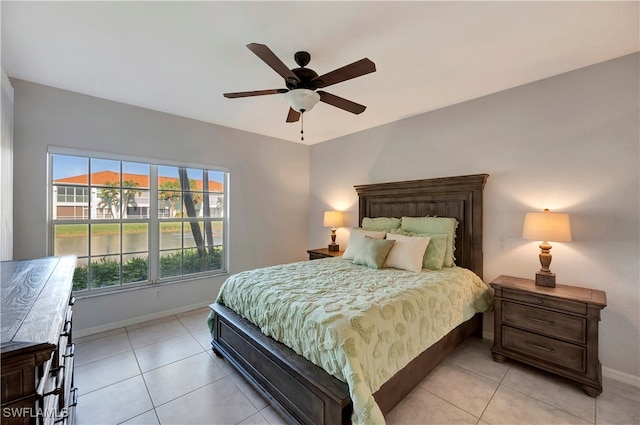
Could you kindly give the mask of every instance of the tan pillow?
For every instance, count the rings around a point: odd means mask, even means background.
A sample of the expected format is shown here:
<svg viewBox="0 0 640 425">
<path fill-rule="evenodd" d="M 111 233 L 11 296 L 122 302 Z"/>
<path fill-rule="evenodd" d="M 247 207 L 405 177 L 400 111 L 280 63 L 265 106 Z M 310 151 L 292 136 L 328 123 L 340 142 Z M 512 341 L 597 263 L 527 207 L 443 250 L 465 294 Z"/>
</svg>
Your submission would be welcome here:
<svg viewBox="0 0 640 425">
<path fill-rule="evenodd" d="M 416 272 L 422 271 L 424 255 L 430 240 L 430 237 L 414 237 L 397 234 L 387 233 L 386 240 L 396 240 L 385 260 L 384 267 L 388 267 Z"/>
</svg>

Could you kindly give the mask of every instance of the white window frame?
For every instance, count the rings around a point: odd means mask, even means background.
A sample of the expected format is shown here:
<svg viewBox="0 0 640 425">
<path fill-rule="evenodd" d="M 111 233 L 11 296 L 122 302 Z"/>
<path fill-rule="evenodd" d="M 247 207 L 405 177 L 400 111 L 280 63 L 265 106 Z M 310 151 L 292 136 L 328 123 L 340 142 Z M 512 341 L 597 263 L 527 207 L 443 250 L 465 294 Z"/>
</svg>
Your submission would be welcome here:
<svg viewBox="0 0 640 425">
<path fill-rule="evenodd" d="M 121 283 L 117 285 L 79 291 L 76 296 L 82 297 L 124 291 L 159 284 L 177 283 L 227 274 L 229 262 L 229 187 L 230 173 L 228 169 L 224 167 L 124 155 L 60 147 L 50 146 L 47 153 L 47 249 L 49 255 L 54 255 L 55 236 L 54 232 L 55 224 L 117 223 L 132 223 L 141 222 L 148 223 L 148 261 L 149 273 L 147 281 L 132 283 Z M 165 218 L 160 216 L 158 209 L 158 166 L 163 166 L 198 169 L 224 173 L 224 186 L 222 209 L 222 217 L 213 221 L 221 221 L 223 226 L 222 239 L 223 255 L 221 269 L 171 277 L 160 278 L 159 260 L 161 251 L 159 234 L 160 222 L 179 221 L 174 218 Z M 54 211 L 55 203 L 53 198 L 57 196 L 53 191 L 53 174 L 52 155 L 62 155 L 75 156 L 92 159 L 100 159 L 127 162 L 142 163 L 150 166 L 149 209 L 149 218 L 139 219 L 126 218 L 108 219 L 56 219 Z M 190 218 L 184 217 L 183 222 L 188 223 Z M 89 185 L 89 197 L 91 197 L 91 189 Z M 89 250 L 89 262 L 92 257 Z"/>
</svg>

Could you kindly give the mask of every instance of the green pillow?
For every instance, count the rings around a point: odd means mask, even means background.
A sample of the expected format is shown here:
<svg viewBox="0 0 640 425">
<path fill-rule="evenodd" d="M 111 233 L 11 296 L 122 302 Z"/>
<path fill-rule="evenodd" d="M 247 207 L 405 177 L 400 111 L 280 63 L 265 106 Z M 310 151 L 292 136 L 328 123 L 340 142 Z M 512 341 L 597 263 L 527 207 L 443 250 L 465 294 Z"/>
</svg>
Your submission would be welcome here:
<svg viewBox="0 0 640 425">
<path fill-rule="evenodd" d="M 368 236 L 358 243 L 357 247 L 358 249 L 354 256 L 353 263 L 377 269 L 382 267 L 385 260 L 388 254 L 395 242 L 394 240 L 378 239 L 373 239 Z"/>
<path fill-rule="evenodd" d="M 439 270 L 443 268 L 447 245 L 448 245 L 448 238 L 446 234 L 430 233 L 418 233 L 403 231 L 401 228 L 396 230 L 392 230 L 390 233 L 395 234 L 399 234 L 408 236 L 429 237 L 430 239 L 429 243 L 423 257 L 423 267 L 432 270 Z"/>
<path fill-rule="evenodd" d="M 455 266 L 454 258 L 456 229 L 458 225 L 458 221 L 454 218 L 444 217 L 402 217 L 401 228 L 405 231 L 421 234 L 440 233 L 447 235 L 447 244 L 444 262 L 444 267 L 451 267 Z"/>
<path fill-rule="evenodd" d="M 364 217 L 362 221 L 362 228 L 366 230 L 382 230 L 387 231 L 400 228 L 401 224 L 401 219 L 397 218 L 389 217 L 380 217 L 374 218 Z"/>
<path fill-rule="evenodd" d="M 439 270 L 443 268 L 448 244 L 448 235 L 444 234 L 420 234 L 416 236 L 426 236 L 430 237 L 430 241 L 424 256 L 423 265 L 426 268 L 433 270 Z"/>
</svg>

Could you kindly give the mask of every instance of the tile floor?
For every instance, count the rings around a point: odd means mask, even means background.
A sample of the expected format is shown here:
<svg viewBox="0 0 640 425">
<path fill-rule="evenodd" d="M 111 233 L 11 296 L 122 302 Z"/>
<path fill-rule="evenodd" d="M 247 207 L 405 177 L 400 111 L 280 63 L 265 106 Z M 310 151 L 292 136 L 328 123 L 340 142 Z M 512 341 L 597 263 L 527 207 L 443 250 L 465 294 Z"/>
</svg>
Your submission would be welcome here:
<svg viewBox="0 0 640 425">
<path fill-rule="evenodd" d="M 76 424 L 282 424 L 283 420 L 226 362 L 212 354 L 206 321 L 208 307 L 112 331 L 76 339 L 76 354 L 75 381 L 80 393 Z M 603 394 L 596 399 L 587 396 L 575 385 L 567 381 L 522 365 L 510 362 L 500 364 L 493 361 L 490 354 L 490 341 L 470 338 L 466 341 L 399 404 L 386 418 L 388 424 L 470 424 L 487 425 L 510 424 L 640 424 L 640 389 L 605 378 Z"/>
</svg>

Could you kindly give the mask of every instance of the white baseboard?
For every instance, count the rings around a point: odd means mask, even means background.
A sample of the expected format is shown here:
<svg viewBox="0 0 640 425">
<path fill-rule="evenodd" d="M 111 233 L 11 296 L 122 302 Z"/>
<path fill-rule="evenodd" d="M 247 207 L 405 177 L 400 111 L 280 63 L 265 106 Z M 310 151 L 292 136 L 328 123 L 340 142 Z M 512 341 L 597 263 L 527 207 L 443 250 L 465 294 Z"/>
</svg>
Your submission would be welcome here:
<svg viewBox="0 0 640 425">
<path fill-rule="evenodd" d="M 163 311 L 121 321 L 115 322 L 95 327 L 83 329 L 73 329 L 73 334 L 74 338 L 78 338 L 125 327 L 152 320 L 154 320 L 173 315 L 182 313 L 204 307 L 208 306 L 211 302 L 204 302 L 169 310 Z"/>
<path fill-rule="evenodd" d="M 640 376 L 636 376 L 629 374 L 613 369 L 606 367 L 602 367 L 602 372 L 603 376 L 614 380 L 640 388 Z"/>
</svg>

